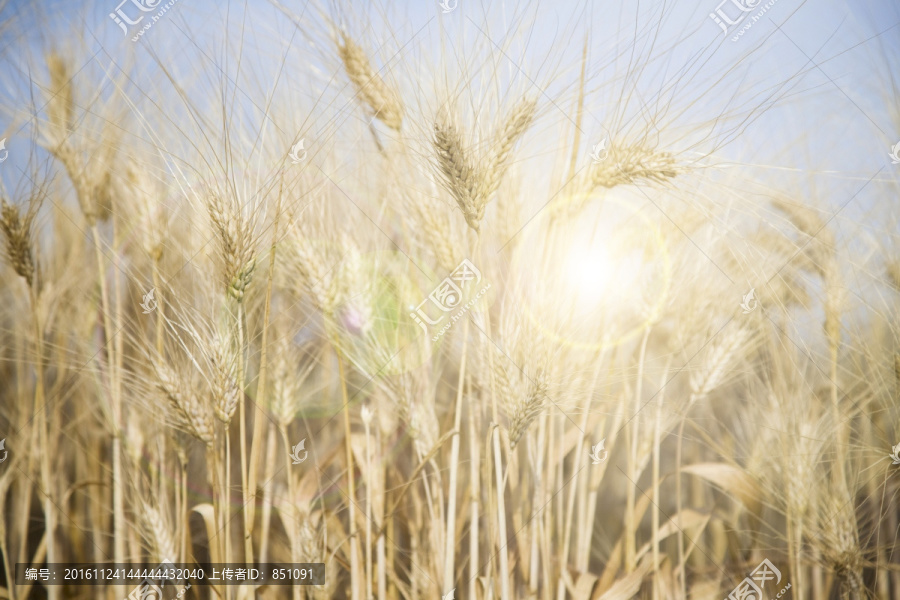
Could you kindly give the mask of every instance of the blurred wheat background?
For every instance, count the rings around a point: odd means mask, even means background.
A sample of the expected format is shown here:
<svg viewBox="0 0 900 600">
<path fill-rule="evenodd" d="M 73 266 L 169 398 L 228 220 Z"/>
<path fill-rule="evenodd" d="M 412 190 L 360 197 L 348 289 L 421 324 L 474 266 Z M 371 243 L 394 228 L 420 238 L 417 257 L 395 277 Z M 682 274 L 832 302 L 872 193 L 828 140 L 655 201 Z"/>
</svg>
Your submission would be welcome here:
<svg viewBox="0 0 900 600">
<path fill-rule="evenodd" d="M 0 200 L 0 433 L 7 455 L 0 465 L 0 598 L 121 598 L 126 587 L 13 585 L 15 563 L 106 562 L 325 562 L 328 581 L 312 587 L 193 586 L 188 598 L 597 600 L 760 598 L 731 591 L 765 559 L 781 571 L 762 596 L 807 599 L 900 599 L 900 466 L 890 457 L 900 438 L 900 197 L 891 147 L 900 141 L 900 11 L 895 4 L 783 1 L 755 4 L 745 22 L 723 32 L 709 13 L 738 10 L 715 0 L 638 3 L 248 1 L 0 2 Z M 463 264 L 474 277 L 440 301 L 459 308 L 444 314 L 428 299 Z M 137 24 L 116 23 L 117 9 Z"/>
</svg>

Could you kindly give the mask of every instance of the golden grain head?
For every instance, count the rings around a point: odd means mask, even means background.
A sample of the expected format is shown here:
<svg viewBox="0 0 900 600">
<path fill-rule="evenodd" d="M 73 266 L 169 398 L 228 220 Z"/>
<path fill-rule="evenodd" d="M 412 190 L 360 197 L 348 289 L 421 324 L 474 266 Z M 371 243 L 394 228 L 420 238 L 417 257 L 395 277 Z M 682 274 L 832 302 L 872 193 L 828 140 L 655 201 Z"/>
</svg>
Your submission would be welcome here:
<svg viewBox="0 0 900 600">
<path fill-rule="evenodd" d="M 9 203 L 4 199 L 0 198 L 0 231 L 4 236 L 6 254 L 11 265 L 17 274 L 24 279 L 29 287 L 33 287 L 35 270 L 32 228 L 34 212 L 30 210 L 23 215 L 17 205 Z"/>
<path fill-rule="evenodd" d="M 400 130 L 403 117 L 403 109 L 398 96 L 372 67 L 369 58 L 363 49 L 350 38 L 345 35 L 338 45 L 338 52 L 346 72 L 358 94 L 373 114 L 387 126 L 396 131 Z"/>
<path fill-rule="evenodd" d="M 433 144 L 437 160 L 438 172 L 446 189 L 456 202 L 470 228 L 478 233 L 488 199 L 485 195 L 484 168 L 477 168 L 464 145 L 462 138 L 457 128 L 451 124 L 435 122 Z"/>
<path fill-rule="evenodd" d="M 241 209 L 235 206 L 235 202 L 217 193 L 212 193 L 207 198 L 207 210 L 217 239 L 222 273 L 226 294 L 239 303 L 243 302 L 245 293 L 251 283 L 256 265 L 255 244 L 252 222 L 241 214 Z"/>
<path fill-rule="evenodd" d="M 842 587 L 845 593 L 854 590 L 859 593 L 862 581 L 862 557 L 859 544 L 858 529 L 854 512 L 851 507 L 852 501 L 844 499 L 841 495 L 830 492 L 820 510 L 819 519 L 820 535 L 816 536 L 815 545 L 819 548 L 827 562 L 840 578 Z M 858 597 L 853 594 L 844 597 Z"/>
<path fill-rule="evenodd" d="M 510 446 L 514 449 L 519 441 L 527 432 L 529 428 L 543 412 L 547 401 L 548 384 L 540 373 L 529 383 L 527 395 L 512 398 L 510 402 L 512 411 L 510 416 L 509 435 Z"/>
<path fill-rule="evenodd" d="M 621 185 L 629 185 L 644 181 L 663 183 L 677 176 L 681 172 L 674 156 L 667 152 L 651 149 L 638 145 L 619 145 L 613 142 L 606 159 L 592 166 L 590 183 L 594 187 L 612 188 Z"/>
<path fill-rule="evenodd" d="M 281 335 L 275 341 L 273 345 L 272 385 L 271 408 L 273 418 L 283 427 L 287 427 L 294 419 L 302 406 L 302 385 L 316 364 L 310 363 L 306 368 L 302 368 L 291 336 L 281 331 Z"/>
<path fill-rule="evenodd" d="M 508 162 L 514 146 L 522 137 L 534 120 L 537 109 L 536 99 L 522 98 L 513 108 L 494 137 L 489 157 L 484 163 L 483 188 L 482 193 L 487 201 L 496 193 L 502 178 L 508 168 Z"/>
<path fill-rule="evenodd" d="M 74 126 L 74 96 L 70 70 L 68 61 L 60 53 L 52 52 L 45 57 L 50 77 L 50 84 L 48 92 L 49 98 L 47 105 L 48 116 L 51 127 L 55 129 L 53 135 L 57 137 L 59 143 Z"/>
<path fill-rule="evenodd" d="M 162 364 L 156 364 L 156 370 L 158 387 L 168 401 L 173 413 L 176 422 L 196 438 L 208 446 L 212 445 L 214 441 L 214 428 L 211 416 L 205 404 L 188 383 L 181 380 L 178 374 L 172 369 Z"/>
<path fill-rule="evenodd" d="M 176 555 L 176 549 L 175 542 L 170 527 L 163 515 L 162 511 L 155 507 L 150 505 L 145 502 L 142 507 L 142 515 L 147 533 L 152 545 L 154 554 L 157 560 L 172 560 Z"/>
</svg>

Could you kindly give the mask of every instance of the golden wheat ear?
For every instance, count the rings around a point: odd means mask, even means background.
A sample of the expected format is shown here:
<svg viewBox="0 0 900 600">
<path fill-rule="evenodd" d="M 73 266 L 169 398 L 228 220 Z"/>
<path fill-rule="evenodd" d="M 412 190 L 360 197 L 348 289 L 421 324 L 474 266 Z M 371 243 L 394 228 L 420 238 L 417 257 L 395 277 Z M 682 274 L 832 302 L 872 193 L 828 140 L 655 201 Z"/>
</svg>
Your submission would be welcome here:
<svg viewBox="0 0 900 600">
<path fill-rule="evenodd" d="M 372 67 L 368 56 L 362 48 L 346 35 L 341 35 L 341 41 L 338 45 L 338 53 L 343 63 L 345 70 L 357 93 L 371 112 L 388 127 L 396 131 L 400 130 L 403 119 L 403 107 L 397 94 Z"/>
<path fill-rule="evenodd" d="M 681 171 L 675 158 L 671 153 L 656 150 L 637 145 L 630 145 L 613 141 L 606 159 L 594 165 L 590 175 L 590 183 L 592 187 L 612 188 L 621 185 L 628 185 L 643 181 L 662 183 L 677 176 Z"/>
<path fill-rule="evenodd" d="M 57 144 L 62 142 L 65 137 L 74 128 L 74 95 L 69 65 L 66 59 L 57 52 L 51 52 L 46 55 L 45 60 L 50 78 L 50 87 L 49 91 L 50 97 L 47 104 L 47 115 L 52 134 L 57 141 Z"/>
<path fill-rule="evenodd" d="M 7 202 L 4 198 L 0 198 L 0 232 L 4 236 L 6 254 L 11 265 L 16 273 L 25 280 L 29 288 L 34 286 L 35 265 L 32 228 L 36 210 L 28 209 L 23 216 L 18 206 Z"/>
<path fill-rule="evenodd" d="M 207 405 L 191 387 L 187 382 L 183 381 L 178 373 L 161 362 L 154 364 L 157 378 L 156 385 L 168 401 L 177 423 L 189 433 L 207 446 L 212 447 L 215 437 L 214 423 Z"/>
<path fill-rule="evenodd" d="M 486 202 L 483 193 L 486 187 L 479 172 L 469 156 L 457 127 L 444 121 L 437 121 L 434 125 L 434 134 L 432 140 L 439 175 L 444 186 L 456 202 L 470 228 L 477 232 L 484 213 Z"/>
<path fill-rule="evenodd" d="M 543 413 L 546 403 L 548 386 L 543 376 L 539 374 L 530 384 L 526 395 L 513 398 L 510 404 L 512 411 L 510 418 L 509 435 L 510 446 L 513 450 L 519 441 L 527 432 L 536 419 Z"/>
<path fill-rule="evenodd" d="M 207 196 L 207 211 L 218 241 L 222 265 L 222 278 L 228 295 L 239 303 L 243 301 L 245 293 L 251 283 L 256 264 L 256 247 L 252 220 L 241 214 L 240 208 L 235 206 L 235 201 L 217 193 L 212 193 Z"/>
<path fill-rule="evenodd" d="M 522 137 L 534 121 L 537 110 L 537 99 L 523 97 L 517 103 L 503 121 L 494 139 L 490 157 L 486 162 L 483 193 L 486 199 L 490 199 L 499 187 L 500 182 L 508 167 L 508 162 L 514 146 Z"/>
</svg>

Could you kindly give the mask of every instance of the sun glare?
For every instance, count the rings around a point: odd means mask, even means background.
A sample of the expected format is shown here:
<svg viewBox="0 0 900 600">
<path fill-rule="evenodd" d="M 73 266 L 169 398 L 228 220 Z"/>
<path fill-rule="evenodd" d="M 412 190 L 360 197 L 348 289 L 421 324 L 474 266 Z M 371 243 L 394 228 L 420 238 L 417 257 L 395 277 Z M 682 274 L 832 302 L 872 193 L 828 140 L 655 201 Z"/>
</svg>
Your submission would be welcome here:
<svg viewBox="0 0 900 600">
<path fill-rule="evenodd" d="M 631 295 L 641 267 L 639 259 L 622 250 L 613 239 L 598 237 L 588 240 L 577 240 L 568 248 L 562 273 L 562 284 L 570 298 L 576 312 L 580 314 L 590 313 L 602 309 L 612 309 L 624 299 Z"/>
</svg>

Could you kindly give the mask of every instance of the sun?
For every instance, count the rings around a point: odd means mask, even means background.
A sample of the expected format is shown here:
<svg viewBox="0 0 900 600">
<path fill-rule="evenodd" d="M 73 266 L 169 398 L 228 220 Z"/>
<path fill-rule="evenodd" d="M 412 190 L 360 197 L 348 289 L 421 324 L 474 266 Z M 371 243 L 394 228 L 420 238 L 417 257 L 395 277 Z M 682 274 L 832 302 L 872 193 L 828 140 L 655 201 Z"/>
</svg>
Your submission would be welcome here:
<svg viewBox="0 0 900 600">
<path fill-rule="evenodd" d="M 583 237 L 575 238 L 566 250 L 561 271 L 560 292 L 577 314 L 584 318 L 599 311 L 614 311 L 625 301 L 632 296 L 643 265 L 640 257 L 624 248 L 615 235 L 607 236 L 594 235 L 589 238 Z"/>
</svg>

